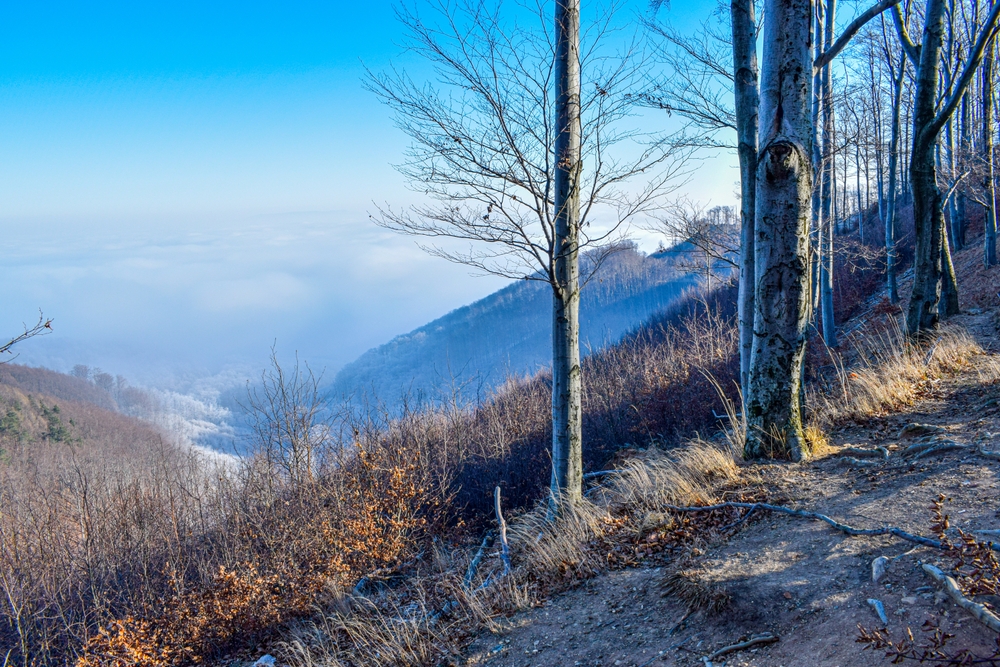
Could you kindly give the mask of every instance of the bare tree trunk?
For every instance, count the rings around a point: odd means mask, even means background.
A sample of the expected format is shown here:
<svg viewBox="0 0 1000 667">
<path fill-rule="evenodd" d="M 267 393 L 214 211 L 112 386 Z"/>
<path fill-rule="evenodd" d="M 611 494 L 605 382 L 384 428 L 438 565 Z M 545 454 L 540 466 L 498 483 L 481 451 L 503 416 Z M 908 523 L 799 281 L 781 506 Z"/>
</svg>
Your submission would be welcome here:
<svg viewBox="0 0 1000 667">
<path fill-rule="evenodd" d="M 812 144 L 811 112 L 812 62 L 810 43 L 812 0 L 770 0 L 766 1 L 760 115 L 761 136 L 757 177 L 757 198 L 755 266 L 756 283 L 754 333 L 747 405 L 747 436 L 744 453 L 750 458 L 773 457 L 800 460 L 809 454 L 803 431 L 801 378 L 808 322 L 808 242 L 812 180 Z"/>
<path fill-rule="evenodd" d="M 958 164 L 956 142 L 955 121 L 953 118 L 946 126 L 946 136 L 945 141 L 948 151 L 948 172 L 952 184 L 958 176 Z M 952 196 L 947 203 L 947 214 L 946 219 L 949 248 L 959 249 L 957 234 L 958 230 L 956 197 Z"/>
<path fill-rule="evenodd" d="M 942 285 L 942 296 L 939 306 L 939 317 L 949 317 L 960 313 L 957 278 L 949 245 L 949 236 L 944 225 L 945 221 L 942 214 L 941 221 L 942 227 L 941 231 L 942 247 L 941 265 L 942 269 L 941 279 Z"/>
<path fill-rule="evenodd" d="M 865 208 L 861 188 L 861 174 L 862 170 L 861 157 L 860 126 L 858 140 L 855 147 L 856 177 L 856 195 L 858 210 L 858 223 L 859 239 L 861 243 L 864 243 L 864 218 Z"/>
<path fill-rule="evenodd" d="M 827 64 L 822 71 L 823 143 L 824 166 L 822 188 L 823 218 L 826 222 L 825 233 L 821 235 L 821 244 L 825 239 L 826 245 L 822 252 L 821 285 L 821 310 L 823 339 L 829 347 L 836 347 L 838 343 L 834 319 L 833 278 L 834 261 L 833 250 L 834 237 L 833 210 L 835 157 L 834 152 L 834 115 L 831 65 Z M 824 34 L 823 43 L 829 44 L 833 43 L 836 8 L 836 0 L 826 0 Z M 846 177 L 843 183 L 846 197 Z"/>
<path fill-rule="evenodd" d="M 970 97 L 971 93 L 967 93 L 963 98 L 961 106 L 959 156 L 962 164 L 967 163 L 971 154 L 971 136 Z M 952 222 L 955 238 L 954 250 L 958 251 L 964 248 L 966 242 L 967 218 L 967 196 L 963 187 L 956 194 L 956 218 Z"/>
<path fill-rule="evenodd" d="M 910 163 L 911 185 L 913 189 L 916 248 L 913 289 L 907 315 L 907 328 L 911 335 L 921 334 L 937 325 L 943 253 L 947 252 L 942 197 L 936 183 L 935 147 L 940 133 L 957 108 L 983 58 L 987 45 L 1000 18 L 1000 3 L 994 3 L 967 58 L 962 75 L 957 78 L 948 98 L 937 108 L 937 88 L 940 72 L 944 25 L 944 0 L 928 0 L 925 15 L 924 39 L 919 55 L 913 116 L 913 140 Z M 915 49 L 897 20 L 897 27 L 906 50 L 916 58 Z M 950 312 L 957 306 L 957 302 L 947 304 L 946 310 Z M 952 282 L 952 276 L 946 274 L 945 278 Z M 957 300 L 957 284 L 954 295 Z"/>
<path fill-rule="evenodd" d="M 754 296 L 754 257 L 757 145 L 759 103 L 758 74 L 756 51 L 756 24 L 754 0 L 731 0 L 731 19 L 733 38 L 734 82 L 735 104 L 741 184 L 741 241 L 738 316 L 739 320 L 741 387 L 744 398 L 748 395 L 748 382 L 753 336 Z"/>
<path fill-rule="evenodd" d="M 885 233 L 887 257 L 887 281 L 890 302 L 894 304 L 899 302 L 897 280 L 896 219 L 897 162 L 899 154 L 900 118 L 902 94 L 906 65 L 906 57 L 904 53 L 900 59 L 899 71 L 894 82 L 893 112 L 891 124 L 891 130 L 889 154 L 889 169 L 887 193 L 887 212 L 885 222 Z"/>
<path fill-rule="evenodd" d="M 826 67 L 814 68 L 813 81 L 812 108 L 813 146 L 812 150 L 813 164 L 812 225 L 810 231 L 810 323 L 819 331 L 820 302 L 821 294 L 821 270 L 823 259 L 823 227 L 832 223 L 829 219 L 824 219 L 823 196 L 829 196 L 824 189 L 825 184 L 824 173 L 826 166 L 826 157 L 823 152 L 824 145 L 821 132 L 824 104 L 823 97 L 822 74 Z M 825 6 L 824 0 L 817 0 L 814 15 L 814 29 L 816 58 L 820 57 L 826 47 L 823 37 L 823 25 Z"/>
<path fill-rule="evenodd" d="M 984 242 L 984 261 L 986 266 L 997 265 L 997 245 L 996 241 L 997 223 L 997 205 L 995 180 L 994 134 L 995 130 L 993 114 L 994 96 L 994 75 L 996 55 L 996 40 L 992 40 L 987 50 L 982 75 L 983 131 L 983 154 L 986 161 L 986 167 L 983 182 L 985 196 L 987 204 L 986 211 Z"/>
<path fill-rule="evenodd" d="M 552 419 L 553 430 L 550 510 L 557 512 L 562 503 L 575 503 L 582 499 L 582 385 L 579 344 L 579 235 L 580 205 L 579 181 L 581 166 L 581 110 L 579 34 L 580 19 L 579 0 L 557 0 L 555 11 L 556 33 L 556 113 L 554 201 L 556 219 L 554 264 Z"/>
<path fill-rule="evenodd" d="M 943 217 L 941 194 L 937 186 L 935 156 L 937 133 L 929 137 L 926 130 L 934 121 L 937 89 L 939 80 L 943 30 L 944 0 L 927 0 L 924 36 L 916 79 L 916 91 L 914 97 L 913 140 L 910 162 L 910 178 L 913 191 L 913 204 L 916 245 L 913 288 L 907 318 L 908 333 L 916 334 L 935 327 L 938 322 L 938 304 L 940 297 L 940 288 Z"/>
</svg>

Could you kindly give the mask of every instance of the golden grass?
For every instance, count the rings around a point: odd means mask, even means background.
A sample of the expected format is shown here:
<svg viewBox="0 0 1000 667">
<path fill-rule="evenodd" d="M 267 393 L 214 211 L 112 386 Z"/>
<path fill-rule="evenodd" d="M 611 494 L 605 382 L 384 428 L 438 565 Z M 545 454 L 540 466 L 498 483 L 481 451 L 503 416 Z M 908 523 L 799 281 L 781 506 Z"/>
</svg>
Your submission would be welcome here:
<svg viewBox="0 0 1000 667">
<path fill-rule="evenodd" d="M 860 337 L 851 344 L 859 359 L 849 368 L 845 367 L 841 359 L 831 354 L 837 369 L 835 385 L 831 392 L 811 395 L 812 421 L 817 428 L 827 428 L 850 421 L 860 422 L 901 410 L 913 405 L 928 385 L 964 370 L 975 370 L 981 382 L 993 382 L 1000 377 L 1000 361 L 986 353 L 965 330 L 954 328 L 942 328 L 938 337 L 926 345 L 913 344 L 899 328 L 895 327 L 880 333 Z"/>
</svg>

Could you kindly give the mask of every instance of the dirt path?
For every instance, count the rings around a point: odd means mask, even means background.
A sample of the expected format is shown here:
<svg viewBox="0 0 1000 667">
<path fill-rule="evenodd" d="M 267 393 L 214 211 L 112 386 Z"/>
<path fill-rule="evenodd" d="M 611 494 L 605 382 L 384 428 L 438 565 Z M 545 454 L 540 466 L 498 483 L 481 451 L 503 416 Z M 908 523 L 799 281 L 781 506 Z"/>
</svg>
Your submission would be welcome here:
<svg viewBox="0 0 1000 667">
<path fill-rule="evenodd" d="M 796 667 L 884 666 L 886 659 L 856 643 L 857 625 L 882 626 L 867 599 L 880 599 L 888 616 L 888 630 L 897 638 L 909 627 L 915 634 L 927 619 L 956 634 L 955 646 L 983 650 L 995 643 L 991 633 L 941 595 L 918 565 L 937 561 L 937 551 L 888 537 L 851 538 L 823 524 L 789 516 L 756 516 L 732 538 L 696 547 L 683 556 L 644 560 L 639 567 L 602 574 L 511 620 L 502 633 L 481 636 L 472 644 L 463 664 L 501 667 L 703 665 L 702 657 L 753 634 L 769 632 L 781 638 L 776 644 L 728 655 L 727 666 Z M 920 535 L 929 535 L 931 501 L 946 493 L 952 524 L 967 531 L 1000 528 L 1000 463 L 959 449 L 908 463 L 896 455 L 876 466 L 854 466 L 834 456 L 804 464 L 749 466 L 746 474 L 768 489 L 769 498 L 795 507 L 823 512 L 852 525 L 865 528 L 891 524 Z M 913 422 L 940 427 L 938 438 L 1000 450 L 1000 385 L 984 383 L 975 367 L 957 377 L 933 382 L 911 410 L 830 434 L 832 445 L 882 446 L 898 451 L 900 428 Z M 997 350 L 997 312 L 977 300 L 995 299 L 995 271 L 974 291 L 969 312 L 952 321 L 968 329 L 985 349 Z M 718 611 L 701 610 L 687 615 L 687 603 L 665 589 L 679 570 L 689 585 L 688 598 L 728 600 Z M 871 561 L 880 555 L 892 560 L 886 575 L 877 586 L 871 580 Z"/>
</svg>

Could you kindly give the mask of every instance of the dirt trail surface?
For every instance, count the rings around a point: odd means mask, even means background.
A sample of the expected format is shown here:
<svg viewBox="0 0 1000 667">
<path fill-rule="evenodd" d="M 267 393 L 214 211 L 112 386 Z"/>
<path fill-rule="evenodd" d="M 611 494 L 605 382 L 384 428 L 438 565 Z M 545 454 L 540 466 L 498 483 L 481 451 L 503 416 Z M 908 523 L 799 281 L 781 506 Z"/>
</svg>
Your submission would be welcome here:
<svg viewBox="0 0 1000 667">
<path fill-rule="evenodd" d="M 864 650 L 856 641 L 858 624 L 873 628 L 884 626 L 867 600 L 879 599 L 889 620 L 885 626 L 894 638 L 901 638 L 908 627 L 919 640 L 922 623 L 931 619 L 956 636 L 952 648 L 969 648 L 989 655 L 996 636 L 943 595 L 919 565 L 939 562 L 940 552 L 892 537 L 851 537 L 815 520 L 759 512 L 732 536 L 692 548 L 685 553 L 640 558 L 638 567 L 604 573 L 510 620 L 501 632 L 479 636 L 460 664 L 520 667 L 705 665 L 703 658 L 722 648 L 768 632 L 780 640 L 717 658 L 712 665 L 778 667 L 819 666 L 842 667 L 889 664 L 881 651 Z M 746 477 L 767 491 L 768 502 L 820 512 L 858 528 L 894 525 L 917 535 L 930 536 L 932 502 L 942 493 L 950 499 L 944 506 L 953 526 L 967 531 L 1000 529 L 1000 462 L 980 454 L 977 449 L 1000 450 L 1000 385 L 983 381 L 980 365 L 995 363 L 998 349 L 996 297 L 999 270 L 978 271 L 962 305 L 968 310 L 950 321 L 967 329 L 991 355 L 975 358 L 973 367 L 952 378 L 928 381 L 912 409 L 829 433 L 834 454 L 839 446 L 886 447 L 890 459 L 865 465 L 834 455 L 802 464 L 746 466 Z M 975 447 L 946 449 L 919 459 L 903 458 L 901 451 L 919 440 Z M 678 576 L 689 582 L 687 600 L 700 598 L 708 606 L 688 614 L 688 602 L 675 595 Z M 886 574 L 876 585 L 872 580 L 872 561 L 882 555 L 890 560 Z M 900 433 L 910 424 L 927 425 L 916 433 Z"/>
</svg>

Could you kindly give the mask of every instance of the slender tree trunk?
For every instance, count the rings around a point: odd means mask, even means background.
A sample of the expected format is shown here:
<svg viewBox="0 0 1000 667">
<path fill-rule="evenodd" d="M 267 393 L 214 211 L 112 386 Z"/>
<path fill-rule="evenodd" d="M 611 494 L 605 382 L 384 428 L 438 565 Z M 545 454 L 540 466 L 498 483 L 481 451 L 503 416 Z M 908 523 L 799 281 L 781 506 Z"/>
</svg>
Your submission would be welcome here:
<svg viewBox="0 0 1000 667">
<path fill-rule="evenodd" d="M 557 0 L 555 11 L 556 33 L 556 89 L 555 112 L 556 118 L 554 199 L 556 216 L 554 266 L 552 419 L 553 427 L 551 494 L 550 509 L 556 513 L 562 503 L 576 503 L 582 499 L 582 385 L 579 340 L 579 193 L 581 162 L 581 111 L 579 35 L 580 17 L 579 0 Z"/>
<path fill-rule="evenodd" d="M 983 185 L 987 205 L 985 213 L 984 260 L 986 266 L 993 266 L 997 264 L 997 208 L 994 147 L 994 77 L 996 54 L 996 40 L 993 40 L 987 49 L 982 72 L 983 154 L 986 164 Z"/>
<path fill-rule="evenodd" d="M 939 318 L 944 318 L 959 313 L 957 277 L 955 273 L 950 250 L 951 233 L 947 218 L 943 210 L 940 222 L 942 226 L 941 233 L 941 298 L 938 305 Z M 937 146 L 937 166 L 939 170 L 943 168 L 940 142 Z M 949 215 L 953 214 L 950 200 L 947 205 Z M 953 169 L 949 168 L 949 172 L 953 173 Z"/>
<path fill-rule="evenodd" d="M 864 243 L 864 216 L 865 210 L 861 187 L 861 175 L 862 171 L 860 137 L 860 127 L 859 129 L 859 138 L 856 145 L 855 155 L 856 167 L 856 180 L 858 215 L 858 223 L 859 239 L 862 244 Z"/>
<path fill-rule="evenodd" d="M 955 122 L 954 119 L 946 125 L 946 137 L 945 142 L 948 149 L 948 170 L 952 184 L 958 176 L 957 170 L 958 166 L 956 142 Z M 959 249 L 957 232 L 958 232 L 956 196 L 952 196 L 947 203 L 947 228 L 949 243 L 949 248 Z"/>
<path fill-rule="evenodd" d="M 928 0 L 925 16 L 924 38 L 920 51 L 914 107 L 913 144 L 910 171 L 913 191 L 916 238 L 916 257 L 914 269 L 914 285 L 907 315 L 907 328 L 911 335 L 921 334 L 937 325 L 943 257 L 946 271 L 945 277 L 954 287 L 957 298 L 957 287 L 953 280 L 953 271 L 948 265 L 947 237 L 943 235 L 944 223 L 942 196 L 936 185 L 936 167 L 934 159 L 934 148 L 943 127 L 952 117 L 983 59 L 1000 18 L 1000 2 L 994 2 L 969 53 L 962 73 L 937 112 L 937 86 L 940 74 L 944 19 L 944 0 Z M 957 308 L 957 302 L 946 304 L 949 313 Z"/>
<path fill-rule="evenodd" d="M 812 85 L 811 0 L 768 0 L 764 12 L 765 20 L 760 115 L 760 146 L 758 166 L 755 265 L 756 282 L 754 334 L 747 405 L 747 436 L 745 451 L 747 457 L 806 458 L 808 451 L 803 432 L 802 395 L 801 379 L 808 322 L 808 243 L 812 181 L 811 89 Z"/>
<path fill-rule="evenodd" d="M 890 302 L 894 304 L 899 302 L 897 282 L 896 218 L 897 190 L 897 167 L 899 152 L 900 120 L 902 92 L 905 75 L 906 61 L 906 54 L 901 54 L 899 71 L 894 82 L 893 112 L 891 126 L 889 156 L 889 168 L 887 194 L 887 212 L 885 222 L 885 233 L 887 257 L 887 283 Z"/>
<path fill-rule="evenodd" d="M 826 245 L 823 249 L 821 275 L 821 309 L 823 338 L 827 346 L 834 347 L 838 345 L 834 315 L 833 283 L 834 255 L 833 251 L 834 237 L 833 211 L 835 158 L 834 151 L 834 111 L 833 104 L 832 67 L 829 63 L 822 71 L 823 143 L 824 166 L 822 188 L 823 211 L 822 217 L 826 222 L 827 228 L 821 238 L 825 237 Z M 826 0 L 823 44 L 833 44 L 836 9 L 836 0 Z M 846 177 L 843 188 L 846 196 Z"/>
<path fill-rule="evenodd" d="M 734 80 L 735 105 L 741 184 L 741 246 L 738 306 L 741 375 L 740 382 L 744 400 L 748 394 L 748 381 L 753 338 L 754 296 L 754 253 L 758 118 L 759 108 L 758 73 L 756 51 L 756 24 L 754 0 L 731 0 L 731 19 L 733 38 Z"/>
<path fill-rule="evenodd" d="M 823 259 L 823 234 L 824 224 L 830 224 L 830 220 L 823 219 L 825 157 L 823 153 L 822 127 L 823 99 L 822 72 L 824 68 L 820 68 L 814 71 L 813 80 L 812 108 L 813 146 L 812 152 L 813 172 L 812 216 L 810 234 L 810 323 L 819 330 L 821 287 L 821 268 Z M 824 0 L 817 0 L 814 15 L 815 57 L 819 58 L 825 47 L 823 36 L 823 16 L 825 9 Z"/>
<path fill-rule="evenodd" d="M 949 235 L 943 226 L 941 231 L 942 247 L 942 254 L 941 259 L 942 273 L 941 277 L 942 285 L 942 295 L 939 307 L 939 317 L 948 317 L 959 314 L 960 310 L 957 278 L 949 245 Z M 942 215 L 940 223 L 944 224 L 944 219 Z"/>
<path fill-rule="evenodd" d="M 913 287 L 907 317 L 907 327 L 910 334 L 915 335 L 935 327 L 939 321 L 938 308 L 940 292 L 943 216 L 941 195 L 936 182 L 935 150 L 938 136 L 926 131 L 934 121 L 937 90 L 940 74 L 944 5 L 944 0 L 928 0 L 926 14 L 924 34 L 916 80 L 914 99 L 912 147 L 910 161 L 910 179 L 913 192 L 913 204 L 916 245 Z"/>
<path fill-rule="evenodd" d="M 968 92 L 963 98 L 961 109 L 959 154 L 961 164 L 967 164 L 971 154 L 970 137 L 971 133 L 970 102 L 970 95 Z M 951 222 L 955 230 L 955 238 L 956 242 L 954 247 L 956 251 L 961 250 L 966 245 L 967 213 L 967 198 L 964 188 L 960 188 L 956 195 L 956 219 Z"/>
</svg>

